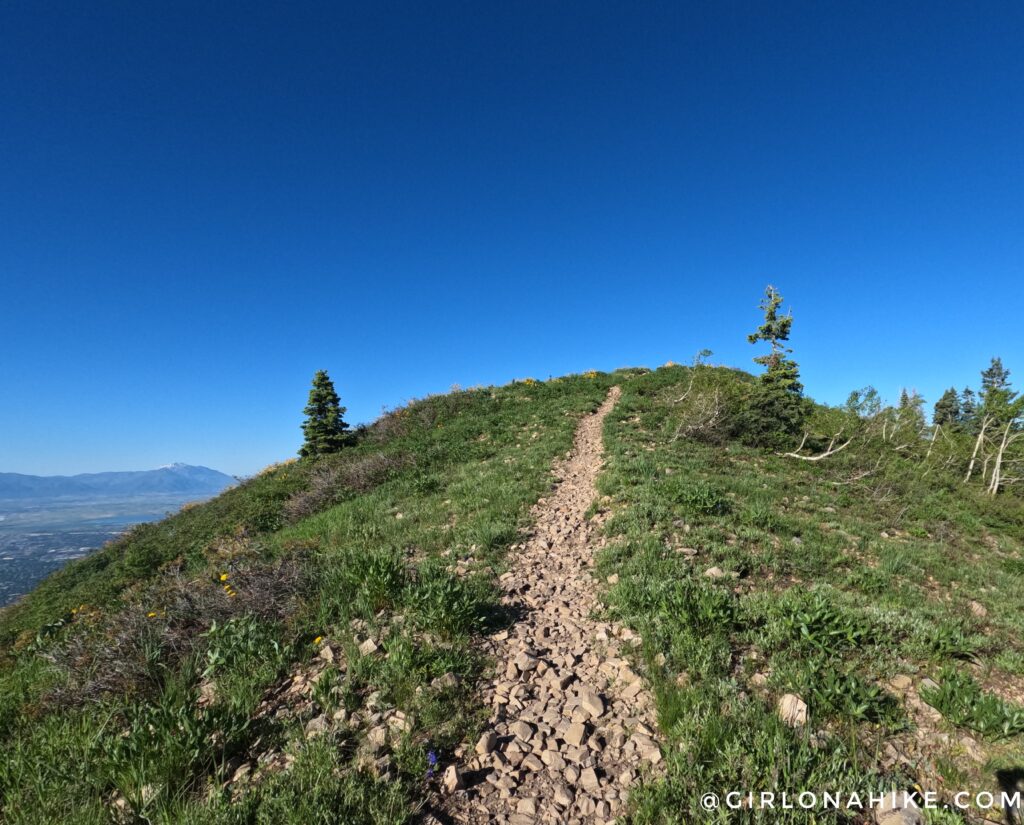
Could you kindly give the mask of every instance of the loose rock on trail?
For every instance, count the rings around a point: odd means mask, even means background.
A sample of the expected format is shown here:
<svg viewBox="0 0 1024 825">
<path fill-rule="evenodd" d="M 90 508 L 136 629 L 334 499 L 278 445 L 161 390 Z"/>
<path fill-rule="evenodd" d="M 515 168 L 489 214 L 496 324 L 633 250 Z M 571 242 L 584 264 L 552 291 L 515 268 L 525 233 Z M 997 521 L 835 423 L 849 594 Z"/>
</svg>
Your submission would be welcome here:
<svg viewBox="0 0 1024 825">
<path fill-rule="evenodd" d="M 592 618 L 599 605 L 591 569 L 595 553 L 602 543 L 594 523 L 584 517 L 596 495 L 595 482 L 603 461 L 602 423 L 621 393 L 615 386 L 599 409 L 580 423 L 569 458 L 555 466 L 557 488 L 533 507 L 534 527 L 526 542 L 510 551 L 510 570 L 500 577 L 503 604 L 517 617 L 513 624 L 487 641 L 497 666 L 493 678 L 484 686 L 484 699 L 493 707 L 489 722 L 478 742 L 463 755 L 461 764 L 447 776 L 446 814 L 456 823 L 518 825 L 610 823 L 623 811 L 631 785 L 662 758 L 656 735 L 652 698 L 622 652 L 627 643 L 640 641 L 629 631 Z"/>
</svg>

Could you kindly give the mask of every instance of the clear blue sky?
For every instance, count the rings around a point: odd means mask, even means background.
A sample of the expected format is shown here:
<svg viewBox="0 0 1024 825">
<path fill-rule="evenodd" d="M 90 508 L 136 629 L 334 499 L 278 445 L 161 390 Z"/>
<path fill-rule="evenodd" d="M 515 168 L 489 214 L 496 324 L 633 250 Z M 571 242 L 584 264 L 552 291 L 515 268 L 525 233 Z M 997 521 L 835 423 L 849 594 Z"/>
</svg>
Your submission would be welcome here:
<svg viewBox="0 0 1024 825">
<path fill-rule="evenodd" d="M 179 460 L 243 474 L 294 454 L 310 376 L 328 368 L 355 423 L 413 396 L 522 377 L 684 360 L 708 346 L 718 362 L 754 368 L 745 335 L 758 323 L 757 301 L 766 282 L 778 285 L 796 314 L 792 343 L 810 395 L 834 403 L 868 382 L 893 399 L 903 386 L 919 388 L 931 404 L 945 385 L 971 383 L 995 353 L 1024 383 L 1024 5 L 1012 2 L 740 3 L 400 3 L 48 2 L 0 5 L 0 271 L 4 312 L 0 370 L 0 470 L 39 473 L 145 468 Z"/>
</svg>

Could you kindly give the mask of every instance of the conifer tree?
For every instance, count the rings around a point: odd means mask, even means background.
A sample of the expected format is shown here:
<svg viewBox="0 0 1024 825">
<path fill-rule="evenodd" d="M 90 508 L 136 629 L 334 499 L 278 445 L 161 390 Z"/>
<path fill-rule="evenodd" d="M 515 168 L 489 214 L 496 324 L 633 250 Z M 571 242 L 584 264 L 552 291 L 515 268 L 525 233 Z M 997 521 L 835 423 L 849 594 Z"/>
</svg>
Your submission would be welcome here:
<svg viewBox="0 0 1024 825">
<path fill-rule="evenodd" d="M 959 420 L 964 430 L 968 432 L 972 432 L 976 429 L 977 417 L 977 403 L 975 391 L 969 387 L 965 387 L 961 393 L 960 406 L 960 413 Z"/>
<path fill-rule="evenodd" d="M 770 352 L 753 360 L 766 368 L 757 385 L 752 389 L 746 409 L 741 416 L 740 427 L 749 443 L 772 448 L 784 448 L 798 437 L 808 412 L 808 405 L 802 396 L 803 387 L 799 379 L 799 367 L 789 356 L 792 351 L 786 346 L 793 321 L 792 313 L 780 314 L 783 297 L 774 287 L 769 285 L 759 306 L 764 313 L 764 323 L 747 338 L 750 343 L 765 342 L 770 345 Z"/>
<path fill-rule="evenodd" d="M 779 311 L 784 299 L 774 286 L 769 285 L 759 306 L 765 315 L 763 324 L 753 333 L 748 336 L 748 342 L 752 344 L 762 341 L 769 343 L 771 350 L 768 354 L 754 358 L 755 363 L 765 366 L 767 370 L 760 376 L 763 383 L 775 386 L 798 396 L 802 395 L 803 387 L 799 380 L 799 370 L 795 361 L 787 356 L 793 351 L 783 344 L 788 340 L 793 321 L 792 312 L 782 316 Z"/>
<path fill-rule="evenodd" d="M 1010 371 L 1003 367 L 1000 357 L 992 357 L 989 369 L 981 371 L 981 390 L 980 395 L 983 413 L 991 416 L 998 421 L 1004 421 L 1009 413 L 1009 409 L 1017 395 L 1011 388 L 1009 380 Z"/>
<path fill-rule="evenodd" d="M 1024 396 L 1018 397 L 1018 393 L 1012 389 L 1009 380 L 1010 373 L 1003 365 L 1000 358 L 994 356 L 988 369 L 982 371 L 981 404 L 979 415 L 981 419 L 981 434 L 978 441 L 983 441 L 986 431 L 992 432 L 988 443 L 981 445 L 987 456 L 982 471 L 982 478 L 987 484 L 987 490 L 992 496 L 997 494 L 1007 485 L 1021 481 L 1020 467 L 1024 466 L 1024 455 L 1020 455 L 1020 446 L 1024 437 Z"/>
<path fill-rule="evenodd" d="M 970 482 L 976 467 L 980 466 L 983 481 L 988 485 L 988 492 L 994 495 L 1006 484 L 1012 480 L 1005 475 L 1006 466 L 1017 463 L 1014 458 L 1006 459 L 1024 434 L 1024 398 L 1019 398 L 1008 382 L 1010 373 L 1003 365 L 1000 358 L 992 357 L 989 368 L 981 372 L 980 404 L 974 414 L 973 432 L 976 438 L 964 482 Z"/>
<path fill-rule="evenodd" d="M 925 423 L 923 409 L 925 400 L 916 390 L 908 391 L 905 387 L 901 393 L 898 409 L 898 419 L 901 427 L 909 426 L 916 430 L 923 428 Z"/>
<path fill-rule="evenodd" d="M 1001 391 L 1009 389 L 1009 379 L 1010 371 L 1004 368 L 1000 357 L 992 357 L 989 368 L 982 371 L 981 394 L 983 398 L 991 391 Z"/>
<path fill-rule="evenodd" d="M 306 417 L 302 425 L 305 440 L 299 452 L 301 457 L 316 457 L 339 451 L 346 445 L 348 424 L 342 419 L 346 409 L 340 405 L 340 400 L 333 383 L 326 371 L 319 370 L 314 375 L 307 405 L 304 411 Z"/>
<path fill-rule="evenodd" d="M 933 424 L 947 427 L 954 426 L 960 423 L 961 409 L 960 399 L 955 388 L 948 388 L 934 405 Z"/>
</svg>

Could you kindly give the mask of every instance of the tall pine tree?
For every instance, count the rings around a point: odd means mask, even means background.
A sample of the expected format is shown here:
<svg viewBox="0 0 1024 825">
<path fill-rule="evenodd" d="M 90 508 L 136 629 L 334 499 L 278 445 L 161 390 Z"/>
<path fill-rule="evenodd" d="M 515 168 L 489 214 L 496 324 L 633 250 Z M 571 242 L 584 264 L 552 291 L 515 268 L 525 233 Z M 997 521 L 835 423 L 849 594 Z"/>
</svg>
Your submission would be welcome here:
<svg viewBox="0 0 1024 825">
<path fill-rule="evenodd" d="M 916 390 L 909 391 L 904 387 L 901 393 L 894 424 L 902 431 L 917 434 L 925 427 L 925 417 L 923 412 L 924 400 Z"/>
<path fill-rule="evenodd" d="M 766 368 L 757 385 L 753 388 L 746 408 L 741 417 L 741 428 L 747 441 L 752 444 L 773 448 L 783 448 L 793 443 L 801 430 L 809 407 L 802 396 L 803 387 L 800 381 L 798 364 L 790 357 L 791 350 L 786 346 L 793 321 L 792 313 L 780 314 L 783 297 L 773 286 L 768 286 L 759 307 L 764 312 L 764 321 L 754 333 L 747 336 L 750 343 L 765 342 L 770 345 L 770 352 L 753 360 Z"/>
<path fill-rule="evenodd" d="M 949 427 L 959 425 L 961 413 L 961 406 L 958 394 L 955 388 L 948 388 L 934 405 L 933 424 Z"/>
<path fill-rule="evenodd" d="M 1010 371 L 1003 367 L 1000 357 L 992 357 L 989 368 L 981 372 L 981 386 L 980 397 L 984 414 L 992 416 L 998 421 L 1004 421 L 1009 414 L 1011 405 L 1018 394 L 1011 389 L 1009 379 Z"/>
<path fill-rule="evenodd" d="M 313 458 L 340 451 L 346 445 L 348 424 L 342 419 L 346 409 L 340 406 L 340 399 L 327 372 L 320 369 L 314 375 L 307 405 L 304 411 L 306 417 L 302 425 L 305 441 L 299 452 L 300 456 Z"/>
<path fill-rule="evenodd" d="M 1004 368 L 1000 357 L 992 357 L 989 368 L 981 372 L 981 394 L 983 398 L 988 393 L 994 390 L 999 391 L 1009 389 L 1009 379 L 1010 371 Z"/>
<path fill-rule="evenodd" d="M 1004 367 L 1000 358 L 993 357 L 989 368 L 981 372 L 981 407 L 979 413 L 982 423 L 983 432 L 991 432 L 991 446 L 982 469 L 983 480 L 991 460 L 991 467 L 988 471 L 987 491 L 994 496 L 1007 485 L 1019 481 L 1019 473 L 1016 468 L 1024 464 L 1024 456 L 1019 456 L 1021 440 L 1024 436 L 1024 397 L 1018 397 L 1018 393 L 1012 389 L 1009 380 L 1010 372 Z M 971 473 L 968 469 L 968 480 Z"/>
<path fill-rule="evenodd" d="M 803 388 L 799 378 L 799 370 L 795 361 L 788 357 L 792 350 L 783 345 L 788 340 L 793 321 L 792 312 L 782 316 L 779 311 L 784 299 L 774 286 L 769 285 L 759 306 L 764 313 L 764 323 L 753 333 L 748 336 L 748 342 L 752 344 L 762 341 L 769 343 L 771 350 L 768 354 L 754 358 L 754 362 L 767 367 L 761 378 L 763 383 L 774 386 L 798 396 L 802 394 Z"/>
<path fill-rule="evenodd" d="M 977 428 L 977 398 L 974 390 L 969 387 L 965 387 L 961 394 L 960 405 L 960 415 L 959 420 L 964 430 L 971 433 L 975 432 Z"/>
</svg>

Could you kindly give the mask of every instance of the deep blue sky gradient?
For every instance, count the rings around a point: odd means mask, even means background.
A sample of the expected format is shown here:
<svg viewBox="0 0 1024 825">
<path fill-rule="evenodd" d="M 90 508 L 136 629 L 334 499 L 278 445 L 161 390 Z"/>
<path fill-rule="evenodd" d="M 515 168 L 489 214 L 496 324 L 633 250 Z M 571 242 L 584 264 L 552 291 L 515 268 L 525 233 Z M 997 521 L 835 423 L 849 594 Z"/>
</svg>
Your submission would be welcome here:
<svg viewBox="0 0 1024 825">
<path fill-rule="evenodd" d="M 4 309 L 0 358 L 0 471 L 57 473 L 149 467 L 178 460 L 244 474 L 294 453 L 309 380 L 315 368 L 329 369 L 355 423 L 414 396 L 464 386 L 690 358 L 704 346 L 715 351 L 714 361 L 754 369 L 745 335 L 758 324 L 757 302 L 766 282 L 778 284 L 796 313 L 792 343 L 810 395 L 834 403 L 868 382 L 893 399 L 903 386 L 919 388 L 931 404 L 946 385 L 972 383 L 994 353 L 1024 382 L 1024 6 L 1019 3 L 411 3 L 43 2 L 0 5 L 0 277 Z"/>
</svg>

